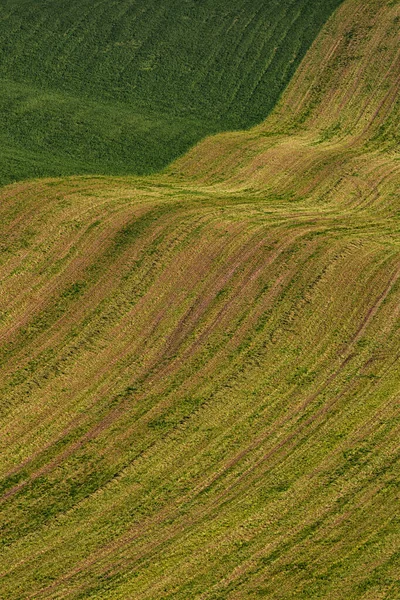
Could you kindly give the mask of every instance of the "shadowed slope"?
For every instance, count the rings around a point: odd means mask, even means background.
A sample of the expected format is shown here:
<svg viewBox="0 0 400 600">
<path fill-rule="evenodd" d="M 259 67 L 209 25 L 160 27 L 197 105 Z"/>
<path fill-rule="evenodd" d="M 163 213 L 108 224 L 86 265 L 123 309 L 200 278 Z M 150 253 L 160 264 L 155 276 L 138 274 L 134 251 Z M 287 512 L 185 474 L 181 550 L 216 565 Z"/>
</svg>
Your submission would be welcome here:
<svg viewBox="0 0 400 600">
<path fill-rule="evenodd" d="M 313 40 L 341 0 L 190 0 L 5 0 L 0 7 L 0 184 L 30 177 L 87 173 L 120 174 L 143 174 L 160 170 L 204 136 L 219 131 L 247 127 L 261 121 L 272 109 Z"/>
<path fill-rule="evenodd" d="M 275 116 L 251 132 L 220 136 L 202 143 L 163 177 L 139 180 L 85 178 L 14 185 L 2 190 L 0 208 L 3 245 L 1 259 L 1 451 L 3 541 L 2 598 L 200 599 L 274 599 L 397 600 L 400 591 L 398 582 L 400 531 L 397 507 L 399 498 L 400 286 L 399 200 L 400 166 L 391 143 L 380 153 L 374 145 L 377 115 L 361 127 L 354 121 L 354 134 L 320 139 L 329 122 L 317 104 L 301 124 L 284 107 L 300 96 L 290 87 Z M 355 37 L 359 55 L 382 34 L 387 40 L 379 59 L 390 64 L 397 40 L 384 29 L 400 14 L 398 4 L 348 0 L 305 60 L 310 70 L 335 30 L 340 42 L 350 14 L 373 34 L 370 41 Z M 344 73 L 335 75 L 347 88 L 347 45 L 339 43 Z M 295 83 L 299 91 L 310 76 L 303 64 Z M 326 99 L 345 92 L 337 84 L 325 87 Z M 284 122 L 294 135 L 274 134 Z M 395 104 L 390 115 L 396 123 Z"/>
</svg>

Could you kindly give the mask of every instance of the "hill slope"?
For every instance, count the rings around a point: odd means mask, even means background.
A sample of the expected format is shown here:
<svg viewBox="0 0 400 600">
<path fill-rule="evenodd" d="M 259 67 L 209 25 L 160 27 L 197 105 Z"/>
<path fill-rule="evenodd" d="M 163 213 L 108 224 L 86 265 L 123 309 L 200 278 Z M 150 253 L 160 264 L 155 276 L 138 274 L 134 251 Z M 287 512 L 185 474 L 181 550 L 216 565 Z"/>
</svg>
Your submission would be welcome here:
<svg viewBox="0 0 400 600">
<path fill-rule="evenodd" d="M 282 99 L 269 119 L 249 132 L 235 132 L 212 137 L 200 144 L 174 165 L 170 171 L 175 175 L 181 175 L 210 183 L 223 182 L 224 187 L 261 188 L 283 186 L 299 196 L 299 175 L 302 171 L 309 177 L 313 176 L 316 184 L 335 176 L 332 165 L 343 171 L 343 161 L 365 156 L 370 160 L 374 151 L 384 151 L 397 160 L 400 144 L 400 78 L 400 60 L 398 44 L 399 29 L 398 4 L 371 0 L 366 3 L 346 2 L 329 21 L 298 70 Z M 306 174 L 314 161 L 314 171 Z"/>
<path fill-rule="evenodd" d="M 390 600 L 399 598 L 399 452 L 400 330 L 399 155 L 395 143 L 399 103 L 389 101 L 398 82 L 396 24 L 400 19 L 400 5 L 389 0 L 346 0 L 313 46 L 273 115 L 261 126 L 248 132 L 222 135 L 204 141 L 162 176 L 141 179 L 79 178 L 16 184 L 1 191 L 2 254 L 1 259 L 1 440 L 3 551 L 2 598 L 201 599 L 232 598 Z M 338 130 L 334 107 L 342 102 L 343 129 Z M 369 35 L 346 34 L 350 18 L 357 31 L 369 31 Z M 324 92 L 318 102 L 309 102 L 320 89 Z M 381 64 L 389 66 L 383 79 Z"/>
<path fill-rule="evenodd" d="M 317 33 L 341 0 L 208 0 L 200 2 L 193 0 L 78 0 L 5 0 L 0 7 L 0 183 L 41 176 L 87 173 L 142 174 L 159 170 L 207 134 L 250 126 L 260 121 L 270 112 Z"/>
</svg>

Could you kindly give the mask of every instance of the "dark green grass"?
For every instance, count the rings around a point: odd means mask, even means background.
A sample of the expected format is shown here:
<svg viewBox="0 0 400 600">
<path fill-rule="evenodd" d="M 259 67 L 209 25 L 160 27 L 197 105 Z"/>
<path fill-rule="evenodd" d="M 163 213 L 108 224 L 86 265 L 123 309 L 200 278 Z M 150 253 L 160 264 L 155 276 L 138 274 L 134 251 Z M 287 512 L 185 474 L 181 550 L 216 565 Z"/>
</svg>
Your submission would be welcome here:
<svg viewBox="0 0 400 600">
<path fill-rule="evenodd" d="M 211 0 L 199 2 L 192 0 L 119 0 L 115 1 L 7 0 L 0 6 L 0 184 L 31 177 L 86 173 L 121 174 L 129 173 L 142 174 L 158 171 L 204 136 L 221 130 L 246 128 L 262 120 L 272 109 L 319 30 L 341 0 Z"/>
<path fill-rule="evenodd" d="M 27 177 L 58 176 L 79 173 L 125 174 L 133 172 L 141 174 L 159 170 L 173 158 L 181 154 L 213 127 L 211 123 L 207 126 L 191 117 L 184 118 L 150 111 L 134 112 L 131 108 L 118 102 L 86 100 L 62 92 L 46 91 L 23 84 L 2 80 L 0 84 L 0 138 L 1 148 L 0 183 L 10 182 Z"/>
</svg>

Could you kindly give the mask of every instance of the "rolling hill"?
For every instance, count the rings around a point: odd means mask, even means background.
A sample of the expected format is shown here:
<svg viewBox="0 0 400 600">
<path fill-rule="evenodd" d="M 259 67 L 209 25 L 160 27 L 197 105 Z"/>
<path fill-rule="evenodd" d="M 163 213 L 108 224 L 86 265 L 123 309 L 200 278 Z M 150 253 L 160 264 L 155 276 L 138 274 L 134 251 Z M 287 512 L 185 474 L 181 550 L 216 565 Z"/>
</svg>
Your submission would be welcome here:
<svg viewBox="0 0 400 600">
<path fill-rule="evenodd" d="M 142 174 L 158 171 L 206 135 L 224 130 L 246 128 L 263 120 L 272 109 L 316 35 L 341 0 L 139 0 L 4 0 L 0 7 L 0 184 L 34 177 L 84 174 Z"/>
<path fill-rule="evenodd" d="M 399 47 L 400 3 L 392 0 L 346 0 L 322 29 L 269 119 L 247 131 L 225 133 L 205 139 L 161 174 L 148 177 L 84 176 L 16 183 L 0 190 L 1 256 L 0 335 L 2 583 L 2 599 L 266 599 L 393 600 L 400 598 L 399 440 L 400 414 L 400 258 Z"/>
</svg>

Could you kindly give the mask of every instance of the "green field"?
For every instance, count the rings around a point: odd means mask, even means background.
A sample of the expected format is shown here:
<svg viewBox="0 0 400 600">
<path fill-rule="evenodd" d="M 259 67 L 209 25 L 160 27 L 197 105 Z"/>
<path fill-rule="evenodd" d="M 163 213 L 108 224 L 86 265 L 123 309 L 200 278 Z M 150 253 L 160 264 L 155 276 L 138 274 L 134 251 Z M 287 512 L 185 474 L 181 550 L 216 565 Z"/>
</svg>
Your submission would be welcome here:
<svg viewBox="0 0 400 600">
<path fill-rule="evenodd" d="M 160 170 L 206 135 L 220 131 L 245 128 L 260 122 L 272 109 L 319 30 L 341 0 L 154 0 L 2 0 L 0 11 L 0 184 L 34 177 L 85 174 L 145 174 Z"/>
<path fill-rule="evenodd" d="M 224 133 L 205 139 L 160 174 L 146 177 L 89 175 L 18 182 L 0 189 L 0 338 L 1 600 L 95 600 L 400 600 L 400 254 L 399 49 L 400 3 L 392 0 L 345 0 L 321 31 L 268 120 L 249 130 Z"/>
</svg>

